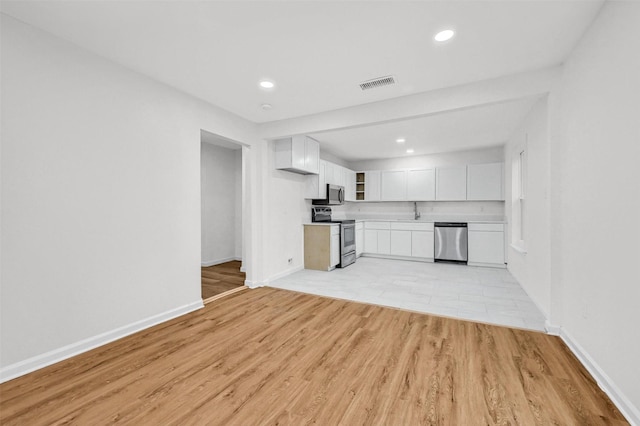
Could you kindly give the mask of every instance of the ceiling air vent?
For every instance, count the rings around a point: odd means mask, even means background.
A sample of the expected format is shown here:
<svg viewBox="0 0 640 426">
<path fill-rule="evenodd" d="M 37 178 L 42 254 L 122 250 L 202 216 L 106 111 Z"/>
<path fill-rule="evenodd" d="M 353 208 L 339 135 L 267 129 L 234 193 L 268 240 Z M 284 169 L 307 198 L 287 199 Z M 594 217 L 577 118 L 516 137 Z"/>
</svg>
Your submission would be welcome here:
<svg viewBox="0 0 640 426">
<path fill-rule="evenodd" d="M 370 80 L 360 83 L 360 87 L 362 90 L 366 90 L 380 87 L 393 84 L 396 82 L 394 76 L 385 76 Z"/>
</svg>

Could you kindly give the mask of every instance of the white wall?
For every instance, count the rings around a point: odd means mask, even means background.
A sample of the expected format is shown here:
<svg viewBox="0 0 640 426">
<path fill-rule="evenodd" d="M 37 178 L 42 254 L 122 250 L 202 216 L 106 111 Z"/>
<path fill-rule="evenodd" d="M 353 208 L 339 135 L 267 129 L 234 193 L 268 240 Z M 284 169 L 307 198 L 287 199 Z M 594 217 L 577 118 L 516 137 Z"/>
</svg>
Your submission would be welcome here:
<svg viewBox="0 0 640 426">
<path fill-rule="evenodd" d="M 348 163 L 349 168 L 356 171 L 377 170 L 385 170 L 423 168 L 444 167 L 457 165 L 491 163 L 504 161 L 504 154 L 502 146 L 495 146 L 497 147 L 483 149 L 459 151 L 446 153 L 415 156 L 410 156 L 388 159 L 357 161 Z"/>
<path fill-rule="evenodd" d="M 532 299 L 551 321 L 554 320 L 551 309 L 550 246 L 550 182 L 548 116 L 547 99 L 546 97 L 535 104 L 532 110 L 507 143 L 505 147 L 505 211 L 508 222 L 508 242 L 511 243 L 512 227 L 515 222 L 512 216 L 512 159 L 520 154 L 520 148 L 525 148 L 527 160 L 527 169 L 525 187 L 525 227 L 524 231 L 527 253 L 514 249 L 509 243 L 507 250 L 508 268 Z"/>
<path fill-rule="evenodd" d="M 306 176 L 299 174 L 275 169 L 275 153 L 273 140 L 268 145 L 268 174 L 269 186 L 268 190 L 269 210 L 262 212 L 268 220 L 268 245 L 265 250 L 265 254 L 267 261 L 266 276 L 271 280 L 304 267 L 303 250 L 303 220 L 305 213 L 310 221 L 310 203 L 304 199 L 304 193 Z M 293 259 L 291 264 L 287 263 L 289 258 Z"/>
<path fill-rule="evenodd" d="M 235 250 L 234 257 L 241 260 L 243 251 L 242 247 L 243 235 L 243 229 L 242 194 L 243 189 L 242 178 L 242 150 L 235 150 L 235 169 L 234 167 L 235 175 L 235 195 L 236 193 L 235 202 L 235 216 L 234 231 L 235 229 L 234 244 Z"/>
<path fill-rule="evenodd" d="M 604 4 L 602 11 L 566 62 L 553 111 L 560 115 L 551 121 L 553 165 L 555 169 L 552 184 L 557 196 L 552 198 L 552 221 L 559 223 L 552 234 L 553 254 L 559 256 L 561 263 L 552 263 L 553 279 L 552 298 L 560 302 L 553 305 L 559 311 L 557 322 L 584 350 L 635 407 L 635 421 L 640 423 L 640 340 L 637 329 L 640 319 L 640 227 L 637 222 L 640 217 L 640 53 L 640 3 L 611 1 Z"/>
<path fill-rule="evenodd" d="M 527 254 L 509 248 L 508 267 L 536 303 L 548 316 L 552 327 L 558 327 L 561 334 L 629 419 L 640 424 L 640 370 L 637 363 L 640 358 L 640 340 L 635 327 L 640 321 L 638 302 L 640 298 L 640 227 L 635 223 L 640 215 L 640 127 L 637 122 L 640 103 L 640 3 L 612 1 L 605 3 L 601 12 L 565 63 L 562 75 L 547 98 L 539 101 L 505 146 L 506 170 L 506 215 L 511 219 L 511 158 L 525 139 L 528 161 L 526 187 L 525 241 Z"/>
<path fill-rule="evenodd" d="M 259 232 L 265 227 L 255 212 L 263 210 L 262 199 L 264 145 L 256 136 L 254 124 L 103 59 L 66 42 L 2 15 L 2 119 L 1 192 L 2 206 L 0 370 L 3 378 L 37 367 L 184 310 L 200 306 L 200 129 L 249 144 L 249 230 L 256 230 L 248 240 L 249 280 L 261 281 L 264 266 L 258 256 L 263 239 Z"/>
<path fill-rule="evenodd" d="M 241 176 L 240 149 L 234 150 L 204 142 L 201 145 L 201 198 L 202 202 L 201 225 L 201 260 L 203 266 L 209 266 L 240 258 L 236 253 L 241 252 L 241 245 L 237 247 L 242 215 L 241 204 L 242 195 L 241 190 Z"/>
<path fill-rule="evenodd" d="M 493 220 L 502 220 L 504 216 L 505 205 L 504 201 L 477 201 L 459 202 L 432 201 L 416 203 L 423 220 L 459 220 L 463 221 L 473 217 L 477 219 Z M 338 219 L 340 214 L 350 218 L 373 219 L 377 218 L 382 219 L 390 218 L 397 219 L 414 219 L 414 202 L 358 202 L 356 203 L 346 203 L 342 206 L 336 206 L 332 209 Z"/>
</svg>

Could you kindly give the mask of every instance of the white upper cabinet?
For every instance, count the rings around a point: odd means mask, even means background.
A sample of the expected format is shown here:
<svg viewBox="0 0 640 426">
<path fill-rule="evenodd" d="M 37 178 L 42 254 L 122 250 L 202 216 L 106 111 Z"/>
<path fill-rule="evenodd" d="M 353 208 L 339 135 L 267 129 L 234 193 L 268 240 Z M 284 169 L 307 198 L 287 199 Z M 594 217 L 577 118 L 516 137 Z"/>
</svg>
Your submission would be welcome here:
<svg viewBox="0 0 640 426">
<path fill-rule="evenodd" d="M 305 169 L 311 174 L 317 174 L 319 170 L 319 142 L 309 137 L 305 137 Z"/>
<path fill-rule="evenodd" d="M 326 175 L 326 184 L 338 185 L 346 187 L 347 181 L 347 175 L 350 170 L 347 169 L 339 165 L 330 162 L 326 162 L 327 166 Z"/>
<path fill-rule="evenodd" d="M 337 170 L 337 175 L 336 184 L 342 186 L 346 188 L 347 184 L 347 169 L 341 166 L 336 166 Z"/>
<path fill-rule="evenodd" d="M 319 167 L 317 175 L 310 175 L 306 177 L 306 181 L 305 198 L 310 199 L 322 199 L 326 198 L 326 190 L 327 184 L 345 186 L 345 201 L 355 201 L 356 195 L 356 182 L 355 184 L 356 175 L 354 171 L 330 162 L 323 160 L 319 160 Z"/>
<path fill-rule="evenodd" d="M 462 201 L 467 199 L 467 167 L 466 166 L 459 166 L 436 169 L 436 200 L 445 201 Z"/>
<path fill-rule="evenodd" d="M 365 201 L 380 201 L 380 194 L 381 184 L 380 180 L 381 172 L 379 171 L 365 171 Z"/>
<path fill-rule="evenodd" d="M 336 165 L 332 163 L 327 161 L 326 163 L 325 161 L 325 183 L 328 184 L 336 184 L 337 174 Z"/>
<path fill-rule="evenodd" d="M 402 201 L 407 200 L 407 171 L 381 171 L 381 190 L 380 201 Z"/>
<path fill-rule="evenodd" d="M 317 174 L 319 171 L 319 143 L 313 139 L 303 135 L 300 135 L 278 140 L 275 141 L 275 165 L 276 169 L 284 170 L 304 174 Z"/>
<path fill-rule="evenodd" d="M 467 200 L 504 200 L 503 179 L 504 170 L 503 163 L 491 163 L 487 164 L 476 164 L 467 166 Z"/>
<path fill-rule="evenodd" d="M 319 169 L 317 175 L 306 175 L 305 199 L 322 199 L 326 198 L 326 170 L 327 162 L 323 160 L 319 160 Z"/>
<path fill-rule="evenodd" d="M 356 201 L 356 172 L 348 169 L 345 169 L 346 182 L 345 187 L 345 201 Z"/>
<path fill-rule="evenodd" d="M 424 170 L 409 170 L 407 173 L 407 200 L 412 201 L 430 201 L 435 200 L 435 169 L 426 169 Z"/>
</svg>

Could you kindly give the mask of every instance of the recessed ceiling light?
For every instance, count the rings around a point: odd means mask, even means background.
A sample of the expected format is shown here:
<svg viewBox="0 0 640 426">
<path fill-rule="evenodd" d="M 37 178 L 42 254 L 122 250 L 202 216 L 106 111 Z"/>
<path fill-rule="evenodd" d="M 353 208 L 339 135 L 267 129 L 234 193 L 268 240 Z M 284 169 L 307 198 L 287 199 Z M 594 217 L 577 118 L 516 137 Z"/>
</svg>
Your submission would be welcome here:
<svg viewBox="0 0 640 426">
<path fill-rule="evenodd" d="M 396 142 L 400 144 L 404 143 L 406 140 L 403 138 L 399 138 L 395 140 L 397 141 Z"/>
<path fill-rule="evenodd" d="M 452 38 L 455 34 L 454 30 L 449 29 L 438 32 L 434 37 L 434 40 L 439 42 L 443 42 L 448 40 Z"/>
<path fill-rule="evenodd" d="M 261 105 L 261 108 L 264 110 L 270 110 L 274 107 L 271 104 L 265 103 Z"/>
<path fill-rule="evenodd" d="M 407 149 L 406 152 L 407 154 L 411 154 L 414 153 L 414 149 Z"/>
<path fill-rule="evenodd" d="M 260 87 L 267 89 L 270 89 L 275 87 L 275 85 L 272 81 L 266 80 L 261 80 L 259 83 Z"/>
</svg>

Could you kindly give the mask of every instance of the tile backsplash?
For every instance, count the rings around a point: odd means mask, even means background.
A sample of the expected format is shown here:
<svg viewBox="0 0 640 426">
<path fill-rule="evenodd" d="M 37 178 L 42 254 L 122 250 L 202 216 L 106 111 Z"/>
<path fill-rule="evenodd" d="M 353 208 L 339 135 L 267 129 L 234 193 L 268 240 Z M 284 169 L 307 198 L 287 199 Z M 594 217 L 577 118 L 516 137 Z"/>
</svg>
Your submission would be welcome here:
<svg viewBox="0 0 640 426">
<path fill-rule="evenodd" d="M 421 214 L 422 219 L 434 218 L 436 220 L 454 220 L 458 217 L 475 217 L 494 220 L 503 220 L 505 213 L 505 203 L 501 201 L 464 201 L 456 202 L 429 201 L 417 203 L 418 210 Z M 414 219 L 414 202 L 408 202 L 348 202 L 341 206 L 333 206 L 333 215 L 335 219 L 353 218 L 364 219 Z"/>
</svg>

